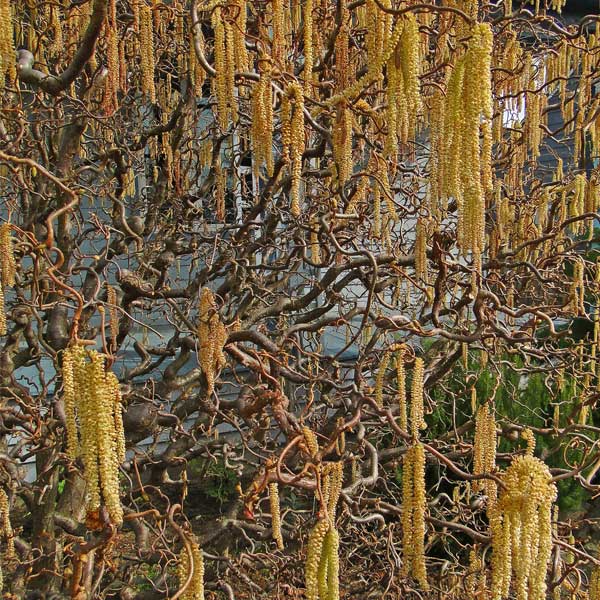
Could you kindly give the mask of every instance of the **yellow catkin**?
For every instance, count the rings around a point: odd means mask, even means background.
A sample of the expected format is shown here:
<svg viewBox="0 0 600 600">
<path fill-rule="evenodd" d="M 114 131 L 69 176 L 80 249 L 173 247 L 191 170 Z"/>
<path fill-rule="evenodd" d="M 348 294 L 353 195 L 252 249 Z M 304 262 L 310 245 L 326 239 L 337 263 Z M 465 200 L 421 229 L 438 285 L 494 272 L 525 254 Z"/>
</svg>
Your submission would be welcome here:
<svg viewBox="0 0 600 600">
<path fill-rule="evenodd" d="M 377 239 L 381 238 L 381 224 L 382 220 L 381 205 L 381 191 L 377 185 L 372 189 L 373 197 L 373 216 L 372 220 L 373 224 L 371 234 L 372 238 Z"/>
<path fill-rule="evenodd" d="M 343 478 L 343 462 L 326 463 L 321 474 L 321 489 L 323 504 L 322 511 L 324 515 L 316 524 L 309 538 L 305 568 L 306 600 L 339 600 L 339 534 L 335 526 L 336 508 L 342 488 Z"/>
<path fill-rule="evenodd" d="M 117 340 L 119 328 L 119 324 L 117 306 L 117 297 L 115 288 L 109 284 L 107 287 L 107 298 L 108 310 L 110 318 L 110 325 L 111 343 L 113 350 L 117 348 Z"/>
<path fill-rule="evenodd" d="M 248 53 L 245 42 L 246 35 L 247 13 L 247 5 L 246 0 L 234 0 L 233 7 L 235 14 L 233 24 L 234 50 L 235 70 L 246 73 L 249 69 L 249 60 Z"/>
<path fill-rule="evenodd" d="M 397 396 L 399 408 L 399 420 L 398 424 L 403 431 L 407 431 L 408 427 L 407 414 L 406 383 L 406 374 L 404 358 L 405 349 L 401 346 L 396 352 L 396 370 L 397 392 Z"/>
<path fill-rule="evenodd" d="M 286 89 L 284 101 L 287 103 L 285 112 L 288 120 L 286 124 L 287 129 L 285 145 L 287 141 L 287 147 L 285 151 L 291 163 L 290 210 L 292 215 L 296 217 L 300 216 L 300 190 L 302 167 L 302 157 L 305 147 L 304 116 L 304 100 L 302 87 L 296 82 L 292 82 Z M 284 109 L 282 106 L 282 121 L 284 118 Z"/>
<path fill-rule="evenodd" d="M 600 567 L 595 567 L 592 573 L 590 578 L 589 593 L 589 600 L 600 600 Z"/>
<path fill-rule="evenodd" d="M 195 97 L 202 97 L 203 93 L 203 86 L 206 79 L 206 72 L 199 61 L 195 49 L 195 39 L 196 39 L 201 51 L 205 52 L 205 43 L 204 36 L 200 27 L 197 27 L 196 35 L 190 34 L 190 43 L 189 64 L 190 78 L 192 82 Z"/>
<path fill-rule="evenodd" d="M 235 55 L 236 45 L 234 31 L 234 25 L 226 18 L 223 23 L 225 36 L 225 54 L 226 76 L 226 82 L 227 90 L 226 95 L 229 102 L 229 113 L 233 123 L 237 123 L 237 106 L 235 90 L 235 74 L 236 70 Z"/>
<path fill-rule="evenodd" d="M 430 144 L 431 150 L 429 164 L 429 194 L 432 216 L 441 220 L 445 214 L 446 206 L 444 199 L 442 187 L 443 179 L 444 164 L 442 158 L 442 151 L 445 141 L 443 137 L 444 131 L 445 100 L 442 91 L 435 87 L 433 94 L 429 100 L 429 113 L 428 117 L 430 130 Z"/>
<path fill-rule="evenodd" d="M 521 437 L 525 440 L 527 445 L 526 450 L 527 455 L 533 456 L 535 450 L 536 442 L 535 436 L 532 430 L 526 427 L 521 433 Z"/>
<path fill-rule="evenodd" d="M 317 264 L 321 263 L 321 245 L 319 239 L 319 224 L 315 217 L 311 225 L 310 232 L 310 242 L 311 258 L 312 262 L 317 263 Z"/>
<path fill-rule="evenodd" d="M 220 318 L 213 293 L 209 288 L 202 288 L 200 295 L 200 302 L 198 320 L 198 334 L 199 348 L 198 355 L 200 366 L 206 378 L 207 388 L 207 395 L 211 395 L 215 388 L 215 379 L 218 373 L 226 364 L 223 348 L 227 339 L 227 332 Z"/>
<path fill-rule="evenodd" d="M 284 548 L 281 526 L 281 521 L 280 504 L 278 486 L 276 482 L 269 483 L 269 495 L 270 509 L 272 521 L 272 536 L 277 545 L 277 548 L 281 550 Z"/>
<path fill-rule="evenodd" d="M 327 549 L 327 596 L 322 595 L 320 600 L 339 600 L 340 596 L 339 587 L 339 534 L 336 528 L 332 525 L 327 534 L 327 541 L 326 545 Z"/>
<path fill-rule="evenodd" d="M 202 552 L 196 540 L 190 542 L 192 558 L 191 562 L 185 546 L 182 550 L 179 557 L 178 572 L 179 583 L 180 587 L 184 585 L 192 570 L 192 577 L 190 582 L 184 593 L 179 597 L 183 600 L 204 600 L 204 562 Z"/>
<path fill-rule="evenodd" d="M 563 8 L 566 6 L 567 0 L 550 0 L 550 7 L 551 9 L 556 11 L 560 14 Z"/>
<path fill-rule="evenodd" d="M 88 367 L 89 373 L 89 381 L 91 385 L 91 400 L 93 405 L 97 407 L 96 414 L 98 465 L 100 483 L 103 500 L 113 523 L 120 525 L 123 520 L 123 511 L 119 496 L 119 467 L 116 444 L 114 412 L 114 395 L 106 381 L 104 357 L 97 352 L 90 352 L 91 360 Z"/>
<path fill-rule="evenodd" d="M 323 548 L 326 535 L 330 528 L 330 521 L 326 518 L 322 518 L 317 523 L 311 532 L 308 542 L 305 566 L 305 574 L 306 600 L 319 600 L 319 580 L 318 573 L 323 554 Z"/>
<path fill-rule="evenodd" d="M 227 337 L 227 331 L 220 319 L 213 293 L 209 288 L 203 288 L 200 295 L 199 312 L 199 323 L 197 331 L 199 346 L 198 354 L 200 367 L 204 374 L 207 384 L 207 395 L 211 396 L 214 391 L 215 380 L 218 373 L 226 365 L 226 359 L 223 350 Z"/>
<path fill-rule="evenodd" d="M 282 69 L 287 58 L 287 46 L 285 20 L 284 0 L 272 0 L 272 30 L 273 34 L 272 43 L 272 54 L 276 64 Z"/>
<path fill-rule="evenodd" d="M 496 431 L 496 424 L 493 410 L 489 404 L 485 403 L 477 409 L 476 416 L 474 444 L 473 454 L 474 458 L 473 473 L 476 475 L 492 473 L 495 469 L 496 465 L 496 446 L 497 442 Z M 487 479 L 473 481 L 472 488 L 475 492 L 482 491 L 486 493 L 489 502 L 494 502 L 496 495 L 496 482 Z"/>
<path fill-rule="evenodd" d="M 118 526 L 122 524 L 123 514 L 119 489 L 119 465 L 124 457 L 124 439 L 121 416 L 116 412 L 121 410 L 117 379 L 114 373 L 105 373 L 105 359 L 103 355 L 93 350 L 87 351 L 81 344 L 67 347 L 63 356 L 63 394 L 67 424 L 67 440 L 68 454 L 73 457 L 79 452 L 82 457 L 87 488 L 87 504 L 88 512 L 96 512 L 103 503 L 106 507 L 112 522 Z M 79 437 L 76 430 L 76 417 L 80 425 Z"/>
<path fill-rule="evenodd" d="M 332 544 L 331 527 L 330 527 L 324 538 L 321 550 L 321 554 L 318 567 L 317 576 L 317 581 L 318 597 L 322 600 L 327 599 L 329 595 L 328 576 L 329 557 L 330 557 Z"/>
<path fill-rule="evenodd" d="M 472 549 L 469 554 L 469 564 L 467 574 L 465 578 L 465 588 L 470 598 L 475 598 L 478 590 L 478 584 L 477 584 L 479 573 L 483 570 L 483 565 L 480 557 L 478 553 L 475 549 Z"/>
<path fill-rule="evenodd" d="M 303 15 L 303 28 L 304 50 L 304 64 L 303 68 L 304 84 L 304 92 L 306 96 L 310 96 L 312 88 L 312 73 L 314 60 L 313 41 L 313 0 L 305 0 Z"/>
<path fill-rule="evenodd" d="M 398 220 L 398 216 L 394 202 L 394 195 L 392 191 L 389 179 L 388 165 L 387 161 L 380 157 L 377 157 L 377 169 L 376 171 L 377 179 L 381 187 L 382 196 L 385 203 L 388 215 L 391 223 L 396 223 Z"/>
<path fill-rule="evenodd" d="M 496 600 L 507 597 L 512 580 L 516 600 L 544 600 L 546 596 L 546 576 L 552 548 L 552 509 L 557 496 L 557 490 L 547 466 L 540 460 L 530 455 L 516 457 L 502 478 L 505 487 L 500 494 L 497 503 L 489 512 L 493 551 L 492 562 L 492 597 Z"/>
<path fill-rule="evenodd" d="M 403 119 L 399 120 L 396 133 L 402 143 L 407 143 L 409 137 L 414 136 L 417 121 L 423 107 L 420 89 L 420 82 L 419 78 L 422 61 L 419 28 L 417 20 L 413 13 L 408 13 L 404 18 L 405 22 L 403 30 L 399 40 L 396 52 L 390 59 L 396 61 L 396 67 L 400 66 L 402 74 L 401 78 L 403 92 L 398 99 L 404 104 L 405 115 Z"/>
<path fill-rule="evenodd" d="M 485 194 L 491 185 L 491 164 L 486 164 L 491 160 L 489 124 L 493 116 L 493 103 L 491 87 L 491 59 L 493 43 L 493 35 L 489 24 L 483 23 L 474 26 L 467 51 L 456 63 L 448 83 L 444 125 L 442 155 L 439 160 L 443 167 L 443 181 L 441 185 L 445 198 L 455 198 L 458 210 L 458 243 L 463 253 L 471 252 L 475 269 L 480 272 L 485 239 Z M 480 145 L 480 134 L 483 130 L 484 145 Z"/>
<path fill-rule="evenodd" d="M 8 0 L 0 0 L 0 88 L 4 87 L 5 83 L 12 83 L 16 77 L 16 67 L 13 24 L 12 15 L 11 4 L 15 4 Z"/>
<path fill-rule="evenodd" d="M 584 304 L 585 294 L 585 279 L 584 281 L 585 267 L 583 261 L 578 260 L 574 262 L 573 271 L 573 278 L 571 284 L 571 288 L 570 292 L 571 296 L 571 309 L 574 314 L 585 314 L 585 308 Z"/>
<path fill-rule="evenodd" d="M 115 436 L 117 460 L 120 463 L 124 461 L 126 457 L 126 448 L 125 435 L 123 421 L 123 412 L 122 397 L 118 379 L 112 371 L 106 372 L 106 383 L 109 395 L 112 397 L 114 414 L 113 418 L 114 420 Z"/>
<path fill-rule="evenodd" d="M 232 100 L 229 96 L 227 55 L 226 48 L 226 36 L 225 23 L 222 14 L 223 10 L 221 6 L 217 6 L 213 9 L 212 16 L 212 24 L 214 32 L 214 67 L 216 72 L 215 79 L 215 83 L 217 102 L 217 117 L 219 125 L 222 130 L 226 130 L 229 125 L 230 114 L 229 111 L 229 105 Z"/>
<path fill-rule="evenodd" d="M 374 390 L 374 398 L 376 403 L 379 408 L 383 408 L 383 390 L 385 379 L 385 373 L 390 361 L 391 357 L 391 353 L 386 351 L 383 356 L 379 364 L 376 376 Z"/>
<path fill-rule="evenodd" d="M 309 427 L 303 425 L 302 430 L 303 434 L 305 443 L 311 457 L 315 457 L 319 451 L 319 447 L 316 435 Z"/>
<path fill-rule="evenodd" d="M 251 140 L 253 149 L 253 168 L 257 179 L 259 169 L 264 163 L 268 176 L 272 176 L 274 167 L 273 160 L 273 102 L 271 82 L 271 67 L 269 61 L 265 58 L 260 58 L 259 63 L 260 80 L 253 89 L 252 98 Z"/>
<path fill-rule="evenodd" d="M 101 503 L 98 468 L 97 423 L 97 412 L 99 408 L 94 403 L 92 386 L 93 382 L 86 367 L 86 356 L 84 346 L 76 345 L 66 349 L 64 354 L 71 353 L 75 383 L 75 396 L 77 403 L 77 413 L 80 425 L 80 452 L 83 463 L 86 482 L 87 506 L 88 511 L 95 511 L 99 509 Z"/>
<path fill-rule="evenodd" d="M 425 591 L 429 589 L 427 578 L 424 549 L 425 535 L 425 512 L 426 508 L 425 485 L 425 458 L 423 445 L 418 442 L 407 449 L 404 462 L 402 486 L 403 490 L 402 511 L 403 547 L 403 572 L 405 576 L 409 575 L 417 581 Z"/>
<path fill-rule="evenodd" d="M 217 156 L 214 166 L 215 189 L 214 187 L 215 209 L 215 217 L 217 221 L 224 222 L 226 215 L 226 194 L 227 170 L 222 165 L 220 156 Z"/>
<path fill-rule="evenodd" d="M 6 335 L 7 331 L 7 319 L 5 309 L 5 302 L 3 286 L 0 281 L 0 335 Z"/>
<path fill-rule="evenodd" d="M 1 278 L 1 282 L 4 287 L 15 286 L 16 266 L 16 262 L 15 258 L 10 224 L 5 223 L 0 226 L 0 256 Z"/>
<path fill-rule="evenodd" d="M 419 430 L 426 427 L 424 419 L 424 362 L 422 358 L 417 357 L 414 362 L 412 383 L 411 392 L 410 421 L 411 434 L 416 440 L 419 436 Z"/>
<path fill-rule="evenodd" d="M 112 114 L 118 107 L 118 98 L 117 96 L 120 85 L 119 36 L 118 38 L 116 0 L 111 0 L 108 4 L 108 12 L 105 24 L 105 35 L 108 72 L 105 81 L 105 86 L 104 109 L 108 114 Z"/>
<path fill-rule="evenodd" d="M 156 103 L 155 70 L 154 31 L 153 26 L 152 9 L 144 3 L 140 3 L 139 7 L 140 25 L 140 45 L 141 53 L 140 57 L 141 79 L 141 85 L 142 91 L 152 103 Z"/>
<path fill-rule="evenodd" d="M 421 281 L 426 283 L 428 280 L 427 257 L 428 225 L 427 220 L 420 217 L 417 221 L 416 227 L 415 244 L 415 276 Z"/>
<path fill-rule="evenodd" d="M 63 354 L 62 370 L 63 384 L 63 399 L 66 423 L 67 445 L 67 454 L 73 461 L 79 453 L 79 444 L 76 421 L 76 414 L 75 407 L 76 403 L 75 390 L 75 380 L 72 348 L 68 348 Z"/>
<path fill-rule="evenodd" d="M 335 523 L 336 509 L 342 487 L 343 475 L 343 463 L 340 461 L 332 463 L 329 463 L 324 471 L 323 475 L 327 480 L 327 484 L 328 492 L 326 500 L 326 507 L 328 516 L 332 524 Z"/>
<path fill-rule="evenodd" d="M 0 520 L 1 534 L 5 539 L 7 546 L 6 554 L 8 559 L 14 557 L 14 534 L 10 518 L 10 511 L 9 500 L 5 490 L 0 487 Z"/>
</svg>

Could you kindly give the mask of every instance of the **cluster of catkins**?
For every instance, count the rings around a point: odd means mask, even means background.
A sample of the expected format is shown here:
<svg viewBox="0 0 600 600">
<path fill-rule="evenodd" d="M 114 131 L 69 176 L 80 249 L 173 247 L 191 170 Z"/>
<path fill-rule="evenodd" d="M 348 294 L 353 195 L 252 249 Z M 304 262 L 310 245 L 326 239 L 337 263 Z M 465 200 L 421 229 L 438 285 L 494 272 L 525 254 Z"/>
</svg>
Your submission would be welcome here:
<svg viewBox="0 0 600 600">
<path fill-rule="evenodd" d="M 305 569 L 306 596 L 307 600 L 339 600 L 339 534 L 335 524 L 336 508 L 342 486 L 343 474 L 343 462 L 326 463 L 322 468 L 319 479 L 322 498 L 322 505 L 319 518 L 309 537 Z"/>
<path fill-rule="evenodd" d="M 83 344 L 73 344 L 64 351 L 62 367 L 63 387 L 63 398 L 66 420 L 67 442 L 67 453 L 72 460 L 80 456 L 83 462 L 85 479 L 87 484 L 88 514 L 99 510 L 103 503 L 106 507 L 111 520 L 117 526 L 123 523 L 123 511 L 119 494 L 119 465 L 125 458 L 125 440 L 122 416 L 122 400 L 118 381 L 113 372 L 105 370 L 105 356 L 94 350 L 87 350 Z"/>
<path fill-rule="evenodd" d="M 199 322 L 197 332 L 199 343 L 199 363 L 207 383 L 207 395 L 209 396 L 213 393 L 216 378 L 219 372 L 225 365 L 226 361 L 223 350 L 227 337 L 226 326 L 221 322 L 213 292 L 208 288 L 203 288 L 200 295 L 199 314 Z"/>
</svg>

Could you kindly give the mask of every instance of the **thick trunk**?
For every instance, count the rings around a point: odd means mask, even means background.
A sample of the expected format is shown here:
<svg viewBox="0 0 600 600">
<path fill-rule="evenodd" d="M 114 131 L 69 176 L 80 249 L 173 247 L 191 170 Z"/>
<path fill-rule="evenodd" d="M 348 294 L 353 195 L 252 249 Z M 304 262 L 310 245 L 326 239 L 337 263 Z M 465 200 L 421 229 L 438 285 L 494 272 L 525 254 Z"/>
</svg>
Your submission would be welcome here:
<svg viewBox="0 0 600 600">
<path fill-rule="evenodd" d="M 53 450 L 39 452 L 36 459 L 36 469 L 38 474 L 39 496 L 32 509 L 32 522 L 33 526 L 32 537 L 32 552 L 33 564 L 31 572 L 35 575 L 28 580 L 27 589 L 41 591 L 47 594 L 58 591 L 62 582 L 62 544 L 56 536 L 56 531 L 54 521 L 58 497 L 58 485 L 59 481 L 58 470 L 55 465 L 55 454 Z"/>
</svg>

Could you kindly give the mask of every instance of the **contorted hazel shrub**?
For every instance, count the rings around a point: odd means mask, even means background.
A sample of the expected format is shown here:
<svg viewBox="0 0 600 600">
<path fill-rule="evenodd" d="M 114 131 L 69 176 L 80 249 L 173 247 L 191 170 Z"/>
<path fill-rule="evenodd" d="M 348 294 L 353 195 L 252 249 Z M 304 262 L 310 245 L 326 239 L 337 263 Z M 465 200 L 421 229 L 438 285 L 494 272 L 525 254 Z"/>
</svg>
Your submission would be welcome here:
<svg viewBox="0 0 600 600">
<path fill-rule="evenodd" d="M 548 467 L 539 459 L 529 454 L 516 457 L 502 478 L 505 487 L 500 493 L 497 504 L 489 510 L 493 549 L 492 570 L 492 591 L 494 600 L 499 600 L 508 596 L 512 580 L 517 600 L 544 600 L 546 596 L 546 577 L 552 546 L 552 506 L 557 497 L 557 488 L 553 482 Z"/>
</svg>

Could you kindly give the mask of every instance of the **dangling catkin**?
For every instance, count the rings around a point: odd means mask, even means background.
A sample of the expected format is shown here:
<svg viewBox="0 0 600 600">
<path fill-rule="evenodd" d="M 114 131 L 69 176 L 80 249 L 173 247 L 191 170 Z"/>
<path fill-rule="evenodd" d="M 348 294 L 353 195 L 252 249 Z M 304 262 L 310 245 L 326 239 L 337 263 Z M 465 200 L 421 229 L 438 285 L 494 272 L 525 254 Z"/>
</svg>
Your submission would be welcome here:
<svg viewBox="0 0 600 600">
<path fill-rule="evenodd" d="M 246 34 L 247 12 L 247 5 L 246 0 L 234 0 L 233 4 L 235 12 L 235 18 L 233 24 L 233 28 L 235 63 L 235 70 L 246 73 L 249 69 L 249 59 L 245 41 Z"/>
<path fill-rule="evenodd" d="M 428 281 L 427 256 L 428 226 L 427 220 L 421 217 L 419 217 L 416 224 L 415 247 L 415 275 L 417 279 L 425 283 Z"/>
<path fill-rule="evenodd" d="M 335 525 L 336 507 L 342 489 L 343 471 L 342 462 L 326 463 L 321 473 L 322 507 L 321 511 L 326 515 L 318 521 L 310 535 L 308 545 L 305 572 L 306 596 L 307 600 L 339 600 L 339 535 Z"/>
<path fill-rule="evenodd" d="M 0 226 L 0 252 L 1 282 L 4 287 L 15 286 L 16 264 L 11 233 L 11 227 L 9 223 L 5 223 Z"/>
<path fill-rule="evenodd" d="M 288 102 L 285 113 L 282 106 L 282 125 L 286 127 L 285 137 L 282 132 L 283 141 L 285 146 L 284 150 L 289 158 L 291 166 L 290 210 L 292 215 L 296 217 L 300 216 L 300 190 L 302 167 L 302 157 L 305 147 L 304 118 L 304 100 L 302 87 L 296 82 L 292 82 L 287 86 L 284 100 Z"/>
<path fill-rule="evenodd" d="M 85 478 L 87 484 L 88 512 L 98 511 L 102 502 L 107 508 L 111 521 L 118 526 L 122 524 L 123 512 L 119 495 L 119 464 L 123 460 L 125 448 L 122 424 L 120 395 L 117 378 L 113 373 L 106 373 L 104 356 L 93 350 L 87 352 L 83 346 L 78 344 L 69 347 L 64 351 L 62 368 L 63 388 L 63 399 L 65 408 L 68 455 L 73 458 L 80 453 L 83 461 Z M 80 426 L 78 435 L 76 424 L 78 418 Z"/>
<path fill-rule="evenodd" d="M 0 281 L 0 335 L 6 335 L 7 331 L 7 319 L 5 309 L 5 302 L 3 286 Z"/>
<path fill-rule="evenodd" d="M 526 455 L 533 456 L 535 450 L 536 442 L 535 436 L 532 430 L 526 427 L 521 433 L 521 437 L 525 440 L 527 445 L 526 450 Z"/>
<path fill-rule="evenodd" d="M 473 452 L 474 456 L 473 472 L 475 475 L 492 473 L 496 466 L 496 425 L 493 411 L 488 402 L 478 408 L 476 414 L 476 420 L 474 444 Z M 495 501 L 497 484 L 494 481 L 487 479 L 473 481 L 472 488 L 475 492 L 482 491 L 486 493 L 489 502 Z"/>
<path fill-rule="evenodd" d="M 8 0 L 0 0 L 0 88 L 4 88 L 5 82 L 12 83 L 16 77 L 16 66 L 14 40 L 14 35 L 11 4 L 15 4 Z"/>
<path fill-rule="evenodd" d="M 253 168 L 258 179 L 258 171 L 262 164 L 265 164 L 268 177 L 273 174 L 273 103 L 271 83 L 271 67 L 266 57 L 258 59 L 260 78 L 253 90 L 252 101 L 251 140 L 254 153 L 253 158 Z"/>
<path fill-rule="evenodd" d="M 199 312 L 199 322 L 197 332 L 199 343 L 199 364 L 205 376 L 207 384 L 207 396 L 213 395 L 216 376 L 225 365 L 226 361 L 223 350 L 227 337 L 227 331 L 220 319 L 213 293 L 209 288 L 203 288 L 200 295 Z"/>
<path fill-rule="evenodd" d="M 493 116 L 493 103 L 491 87 L 491 59 L 493 43 L 493 35 L 489 24 L 482 23 L 474 26 L 467 51 L 456 63 L 448 83 L 443 140 L 442 156 L 439 160 L 444 179 L 441 185 L 445 198 L 454 198 L 458 208 L 458 243 L 463 253 L 472 252 L 474 265 L 477 272 L 481 269 L 481 257 L 485 241 L 485 193 L 491 186 L 491 166 L 487 163 L 491 160 L 489 123 Z M 480 146 L 480 133 L 483 129 L 484 145 Z"/>
<path fill-rule="evenodd" d="M 383 356 L 379 364 L 376 376 L 374 391 L 374 397 L 378 408 L 383 408 L 383 390 L 385 378 L 385 373 L 390 361 L 391 356 L 390 352 L 386 351 Z"/>
<path fill-rule="evenodd" d="M 193 569 L 191 581 L 184 593 L 179 597 L 183 600 L 204 600 L 204 564 L 202 552 L 197 542 L 193 538 L 190 542 L 192 557 L 191 563 L 187 550 L 184 546 L 179 556 L 178 573 L 179 583 L 180 587 L 184 585 L 188 578 L 192 569 Z"/>
<path fill-rule="evenodd" d="M 272 520 L 272 536 L 279 550 L 283 550 L 284 546 L 281 528 L 281 521 L 280 504 L 278 486 L 277 482 L 271 482 L 269 485 L 269 495 L 270 509 Z"/>
<path fill-rule="evenodd" d="M 403 497 L 402 502 L 403 564 L 403 572 L 405 576 L 411 575 L 417 581 L 425 592 L 429 589 L 426 570 L 424 549 L 425 531 L 425 511 L 426 507 L 425 486 L 425 458 L 423 445 L 417 442 L 408 448 L 404 458 L 404 464 L 402 478 Z"/>
<path fill-rule="evenodd" d="M 141 78 L 141 84 L 142 92 L 148 96 L 150 102 L 156 103 L 156 90 L 154 80 L 155 74 L 154 37 L 152 9 L 144 3 L 140 3 L 139 7 L 140 21 L 140 45 L 141 53 L 140 58 Z"/>
<path fill-rule="evenodd" d="M 76 421 L 76 415 L 75 380 L 73 358 L 73 352 L 68 349 L 63 354 L 62 370 L 63 384 L 63 399 L 66 423 L 67 443 L 67 454 L 73 461 L 79 453 L 79 445 Z"/>
<path fill-rule="evenodd" d="M 105 80 L 105 91 L 104 106 L 106 114 L 111 114 L 117 109 L 118 105 L 117 94 L 119 90 L 120 84 L 119 42 L 117 24 L 116 0 L 111 0 L 108 4 L 108 12 L 105 24 L 105 32 L 108 74 Z"/>
<path fill-rule="evenodd" d="M 492 566 L 492 595 L 495 600 L 508 596 L 512 572 L 516 600 L 544 600 L 546 596 L 546 576 L 552 548 L 552 508 L 557 496 L 557 490 L 547 466 L 540 460 L 530 455 L 516 457 L 502 478 L 505 487 L 500 493 L 497 504 L 489 510 L 493 549 Z"/>
<path fill-rule="evenodd" d="M 109 370 L 106 374 L 107 393 L 109 400 L 111 397 L 114 404 L 114 426 L 115 432 L 114 436 L 116 444 L 116 453 L 119 464 L 124 461 L 126 457 L 126 451 L 125 434 L 123 422 L 123 412 L 122 397 L 118 379 L 114 373 Z"/>
<path fill-rule="evenodd" d="M 222 131 L 226 130 L 229 124 L 229 104 L 232 99 L 228 96 L 229 88 L 228 86 L 229 78 L 226 49 L 226 38 L 225 23 L 222 14 L 223 8 L 217 5 L 213 10 L 212 15 L 212 24 L 214 32 L 214 67 L 216 72 L 215 79 L 215 83 L 217 102 L 217 116 L 219 125 Z"/>
<path fill-rule="evenodd" d="M 314 57 L 313 46 L 313 17 L 312 13 L 313 9 L 313 0 L 305 0 L 303 14 L 303 28 L 304 50 L 304 64 L 303 68 L 304 86 L 304 92 L 306 96 L 310 96 L 312 88 L 312 74 Z"/>
<path fill-rule="evenodd" d="M 119 330 L 119 326 L 117 306 L 117 297 L 115 288 L 109 284 L 107 287 L 107 298 L 108 310 L 110 318 L 110 325 L 111 345 L 114 352 L 117 347 L 117 339 Z"/>
<path fill-rule="evenodd" d="M 91 361 L 86 369 L 89 371 L 88 380 L 91 385 L 91 398 L 92 406 L 101 408 L 95 408 L 97 434 L 96 434 L 98 467 L 100 484 L 103 498 L 112 522 L 119 526 L 123 520 L 123 511 L 119 496 L 119 460 L 116 436 L 114 415 L 115 405 L 113 392 L 107 382 L 104 366 L 104 357 L 96 352 L 90 352 Z"/>
<path fill-rule="evenodd" d="M 419 436 L 419 430 L 426 428 L 424 417 L 424 362 L 422 358 L 418 357 L 414 361 L 411 395 L 410 418 L 411 435 L 417 440 Z"/>
<path fill-rule="evenodd" d="M 285 25 L 284 0 L 272 0 L 272 29 L 273 33 L 272 50 L 272 55 L 277 65 L 281 68 L 283 68 L 287 55 L 287 42 L 285 32 L 286 30 Z"/>
<path fill-rule="evenodd" d="M 306 447 L 310 453 L 311 457 L 315 457 L 319 451 L 319 447 L 316 435 L 309 427 L 303 426 L 302 430 Z"/>
<path fill-rule="evenodd" d="M 7 546 L 6 553 L 7 558 L 12 558 L 14 555 L 14 534 L 10 518 L 10 506 L 8 497 L 4 489 L 0 487 L 0 532 L 6 541 Z"/>
<path fill-rule="evenodd" d="M 322 518 L 317 523 L 311 532 L 308 542 L 305 570 L 306 600 L 319 600 L 319 582 L 318 573 L 323 554 L 323 545 L 326 535 L 330 528 L 330 521 L 326 518 Z"/>
<path fill-rule="evenodd" d="M 406 382 L 406 375 L 404 359 L 404 347 L 401 345 L 396 352 L 396 370 L 397 394 L 399 409 L 399 426 L 403 431 L 407 431 L 408 427 L 407 416 Z"/>
<path fill-rule="evenodd" d="M 590 577 L 589 594 L 589 600 L 600 600 L 600 567 L 596 566 L 592 572 Z"/>
</svg>

